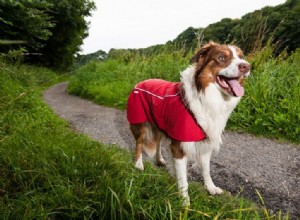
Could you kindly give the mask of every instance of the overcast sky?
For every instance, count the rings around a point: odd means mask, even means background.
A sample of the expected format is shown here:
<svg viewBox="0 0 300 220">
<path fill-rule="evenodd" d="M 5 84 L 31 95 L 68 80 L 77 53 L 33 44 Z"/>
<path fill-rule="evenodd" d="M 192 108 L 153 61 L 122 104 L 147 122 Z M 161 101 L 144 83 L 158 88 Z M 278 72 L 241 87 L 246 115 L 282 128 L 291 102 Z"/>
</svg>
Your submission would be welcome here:
<svg viewBox="0 0 300 220">
<path fill-rule="evenodd" d="M 268 5 L 273 6 L 284 3 L 286 0 L 94 0 L 98 9 L 93 12 L 93 16 L 86 19 L 90 22 L 89 35 L 84 41 L 81 54 L 85 54 L 95 52 L 101 49 L 107 52 L 112 48 L 120 49 L 121 48 L 143 48 L 158 44 L 163 44 L 170 40 L 175 39 L 178 35 L 189 27 L 199 28 L 200 27 L 207 27 L 209 24 L 217 22 L 224 18 L 240 18 L 247 13 L 261 8 Z"/>
</svg>

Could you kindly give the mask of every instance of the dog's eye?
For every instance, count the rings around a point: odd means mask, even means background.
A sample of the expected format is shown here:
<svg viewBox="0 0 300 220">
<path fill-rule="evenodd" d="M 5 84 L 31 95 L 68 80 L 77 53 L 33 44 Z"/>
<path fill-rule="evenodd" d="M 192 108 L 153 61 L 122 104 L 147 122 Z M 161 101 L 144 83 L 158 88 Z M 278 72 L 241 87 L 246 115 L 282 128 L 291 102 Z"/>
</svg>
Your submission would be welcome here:
<svg viewBox="0 0 300 220">
<path fill-rule="evenodd" d="M 223 55 L 219 56 L 219 58 L 220 61 L 225 61 L 226 59 L 227 58 Z"/>
</svg>

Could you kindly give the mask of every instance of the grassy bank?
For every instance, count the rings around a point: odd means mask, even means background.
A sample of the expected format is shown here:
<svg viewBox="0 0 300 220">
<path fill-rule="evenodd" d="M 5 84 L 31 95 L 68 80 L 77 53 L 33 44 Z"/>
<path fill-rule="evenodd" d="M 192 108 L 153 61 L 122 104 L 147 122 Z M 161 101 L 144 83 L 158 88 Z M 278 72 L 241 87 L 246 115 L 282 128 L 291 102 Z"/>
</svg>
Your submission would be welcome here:
<svg viewBox="0 0 300 220">
<path fill-rule="evenodd" d="M 180 198 L 178 194 L 175 180 L 162 169 L 158 169 L 150 164 L 146 164 L 146 172 L 139 172 L 133 168 L 131 154 L 114 146 L 104 146 L 97 142 L 91 140 L 85 136 L 74 133 L 65 122 L 57 117 L 42 100 L 42 93 L 49 81 L 54 82 L 57 77 L 56 73 L 43 68 L 39 68 L 20 65 L 10 65 L 0 62 L 0 169 L 0 207 L 1 219 L 214 219 L 272 219 L 264 208 L 259 208 L 254 204 L 243 199 L 226 194 L 221 196 L 209 196 L 200 183 L 192 183 L 190 189 L 192 205 L 188 208 L 182 208 Z M 99 64 L 90 64 L 87 68 Z"/>
<path fill-rule="evenodd" d="M 253 67 L 251 77 L 248 78 L 246 84 L 246 94 L 231 117 L 228 124 L 229 128 L 236 130 L 254 133 L 255 134 L 278 138 L 300 143 L 300 116 L 299 112 L 300 106 L 300 50 L 288 57 L 284 57 L 272 58 L 272 48 L 267 47 L 248 58 Z M 191 54 L 185 57 L 178 51 L 173 54 L 162 54 L 150 57 L 135 57 L 129 61 L 125 62 L 121 59 L 112 59 L 105 62 L 92 62 L 80 69 L 76 75 L 70 82 L 69 92 L 92 100 L 97 103 L 120 108 L 125 109 L 128 95 L 136 83 L 144 79 L 153 78 L 160 78 L 172 81 L 178 81 L 180 77 L 180 72 L 186 68 Z"/>
</svg>

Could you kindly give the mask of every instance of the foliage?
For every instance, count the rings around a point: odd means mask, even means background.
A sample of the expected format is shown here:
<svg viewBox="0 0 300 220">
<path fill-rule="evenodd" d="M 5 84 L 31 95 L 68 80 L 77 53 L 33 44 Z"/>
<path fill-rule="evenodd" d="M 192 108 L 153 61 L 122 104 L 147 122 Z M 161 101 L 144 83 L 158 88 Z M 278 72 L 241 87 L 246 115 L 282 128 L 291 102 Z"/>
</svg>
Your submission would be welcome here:
<svg viewBox="0 0 300 220">
<path fill-rule="evenodd" d="M 28 54 L 36 58 L 28 61 L 35 62 L 39 62 L 44 65 L 62 69 L 66 69 L 71 67 L 73 63 L 75 54 L 80 50 L 80 46 L 87 35 L 88 24 L 83 17 L 90 16 L 91 10 L 96 9 L 92 0 L 29 0 L 12 1 L 10 0 L 2 0 L 0 3 L 0 23 L 1 29 L 0 36 L 0 40 L 5 40 L 13 42 L 9 44 L 1 44 L 0 52 L 5 53 L 11 50 L 17 50 L 21 47 L 25 48 Z"/>
<path fill-rule="evenodd" d="M 286 0 L 286 4 L 279 6 L 275 8 L 271 16 L 272 20 L 270 20 L 270 24 L 272 21 L 276 30 L 274 34 L 274 42 L 280 45 L 277 51 L 276 51 L 278 55 L 282 50 L 287 49 L 288 52 L 293 51 L 297 48 L 300 48 L 300 40 L 298 36 L 300 35 L 300 2 L 297 0 Z M 283 12 L 279 15 L 276 11 L 277 9 Z M 278 23 L 277 21 L 281 18 L 279 17 L 283 17 L 283 19 Z"/>
<path fill-rule="evenodd" d="M 195 48 L 198 46 L 196 40 L 198 36 L 197 37 L 197 33 L 201 32 L 203 30 L 198 30 L 192 27 L 190 27 L 188 28 L 176 37 L 176 39 L 174 39 L 172 43 L 176 45 L 178 46 L 176 47 L 187 49 L 185 50 L 190 50 L 191 48 Z"/>
<path fill-rule="evenodd" d="M 235 19 L 225 18 L 220 21 L 209 25 L 208 27 L 204 29 L 203 34 L 203 38 L 205 38 L 207 42 L 207 40 L 211 40 L 217 42 L 228 44 L 233 42 L 236 38 L 236 37 L 232 32 L 232 31 L 240 22 L 240 20 L 239 19 Z"/>
<path fill-rule="evenodd" d="M 174 39 L 172 43 L 177 46 L 175 47 L 178 48 L 183 48 L 188 51 L 192 49 L 193 50 L 201 46 L 203 42 L 212 41 L 218 42 L 221 43 L 230 43 L 232 42 L 234 38 L 231 34 L 232 30 L 240 21 L 237 19 L 233 20 L 228 18 L 225 18 L 218 22 L 209 25 L 205 28 L 196 28 L 190 27 L 183 32 L 175 39 Z"/>
<path fill-rule="evenodd" d="M 230 128 L 267 136 L 286 139 L 291 141 L 300 142 L 299 136 L 300 130 L 300 117 L 299 113 L 300 105 L 300 71 L 299 67 L 300 59 L 300 51 L 298 50 L 288 57 L 284 52 L 275 59 L 272 54 L 273 48 L 269 46 L 263 49 L 263 50 L 249 56 L 252 66 L 252 75 L 246 80 L 246 94 L 231 117 L 229 124 Z M 136 83 L 144 79 L 153 78 L 159 78 L 174 81 L 179 81 L 180 71 L 187 67 L 190 56 L 184 57 L 182 52 L 167 53 L 149 57 L 139 56 L 133 53 L 118 53 L 119 57 L 115 56 L 105 62 L 93 62 L 79 69 L 76 75 L 71 80 L 69 87 L 69 92 L 92 100 L 97 103 L 125 109 L 128 95 Z"/>
<path fill-rule="evenodd" d="M 95 6 L 92 0 L 48 0 L 54 5 L 50 9 L 49 13 L 55 25 L 54 27 L 50 29 L 53 34 L 47 41 L 46 45 L 42 48 L 41 52 L 44 54 L 43 59 L 45 63 L 49 66 L 53 66 L 57 67 L 61 69 L 65 69 L 71 67 L 74 61 L 74 55 L 80 51 L 80 47 L 83 42 L 83 39 L 88 36 L 88 22 L 83 18 L 91 15 L 91 10 L 95 9 Z"/>
<path fill-rule="evenodd" d="M 51 16 L 44 11 L 51 5 L 45 2 L 43 5 L 40 1 L 20 1 L 2 0 L 0 3 L 0 27 L 1 25 L 0 39 L 11 40 L 23 40 L 29 50 L 37 50 L 44 46 L 45 46 L 45 42 L 52 34 L 49 29 L 55 25 L 51 20 Z M 5 52 L 9 50 L 18 48 L 20 46 L 12 44 L 0 47 L 0 52 Z"/>
<path fill-rule="evenodd" d="M 182 207 L 175 180 L 164 171 L 147 163 L 144 172 L 136 171 L 131 162 L 131 154 L 114 146 L 105 146 L 86 137 L 72 132 L 64 121 L 60 119 L 46 106 L 41 97 L 44 85 L 56 78 L 56 73 L 43 68 L 15 65 L 8 65 L 1 61 L 0 66 L 0 99 L 0 174 L 0 211 L 2 219 L 213 219 L 273 219 L 276 218 L 254 204 L 238 197 L 234 197 L 226 193 L 224 195 L 211 197 L 200 184 L 194 183 L 190 184 L 191 207 L 187 208 Z"/>
<path fill-rule="evenodd" d="M 103 60 L 107 59 L 107 55 L 108 56 L 106 52 L 101 50 L 98 51 L 93 53 L 91 53 L 87 55 L 83 55 L 77 54 L 76 60 L 76 64 L 79 66 L 85 65 L 86 64 L 92 60 Z"/>
<path fill-rule="evenodd" d="M 11 50 L 7 52 L 9 53 L 3 54 L 5 53 L 1 54 L 0 55 L 0 59 L 7 62 L 14 63 L 19 63 L 23 62 L 24 58 L 24 54 L 26 51 L 26 49 L 22 48 L 21 48 L 17 50 Z"/>
<path fill-rule="evenodd" d="M 240 22 L 233 30 L 233 35 L 236 36 L 236 41 L 239 45 L 243 45 L 246 52 L 256 51 L 254 50 L 260 49 L 267 44 L 269 39 L 272 39 L 272 43 L 276 45 L 276 54 L 278 54 L 285 49 L 289 52 L 293 51 L 300 47 L 300 42 L 298 37 L 300 30 L 299 19 L 300 13 L 300 2 L 297 0 L 287 0 L 285 4 L 283 4 L 273 7 L 266 7 L 260 10 L 247 14 L 243 16 Z"/>
</svg>

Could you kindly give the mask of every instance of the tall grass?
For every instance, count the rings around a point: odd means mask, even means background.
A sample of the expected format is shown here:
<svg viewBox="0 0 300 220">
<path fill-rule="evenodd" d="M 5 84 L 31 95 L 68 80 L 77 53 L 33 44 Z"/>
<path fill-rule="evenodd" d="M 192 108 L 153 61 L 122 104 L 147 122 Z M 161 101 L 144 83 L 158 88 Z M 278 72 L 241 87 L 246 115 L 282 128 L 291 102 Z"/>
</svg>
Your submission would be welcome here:
<svg viewBox="0 0 300 220">
<path fill-rule="evenodd" d="M 272 55 L 273 50 L 269 45 L 260 51 L 248 57 L 253 67 L 252 74 L 246 81 L 246 94 L 231 117 L 229 123 L 229 128 L 261 135 L 278 138 L 300 143 L 300 116 L 299 112 L 300 106 L 300 51 L 295 52 L 289 56 L 283 54 L 275 59 Z M 92 62 L 80 69 L 70 83 L 69 92 L 92 100 L 97 103 L 125 109 L 128 95 L 136 83 L 144 79 L 153 78 L 159 78 L 174 81 L 179 81 L 180 75 L 180 71 L 184 70 L 188 65 L 189 56 L 184 57 L 179 51 L 172 54 L 162 54 L 145 58 L 142 57 L 133 59 L 129 62 L 123 62 L 117 59 L 112 59 L 105 62 Z"/>
<path fill-rule="evenodd" d="M 71 81 L 68 89 L 70 93 L 91 99 L 95 102 L 99 104 L 107 105 L 125 109 L 127 101 L 127 97 L 135 84 L 142 80 L 150 78 L 156 78 L 167 79 L 173 81 L 178 81 L 180 77 L 178 73 L 184 68 L 186 60 L 183 58 L 181 52 L 170 54 L 162 54 L 150 57 L 151 58 L 138 57 L 130 62 L 116 59 L 112 59 L 102 62 L 93 61 L 80 69 L 76 75 Z"/>
<path fill-rule="evenodd" d="M 131 154 L 114 146 L 105 146 L 89 139 L 85 136 L 77 134 L 70 130 L 66 122 L 56 116 L 42 100 L 42 93 L 45 83 L 57 77 L 55 73 L 46 69 L 17 65 L 13 66 L 0 62 L 0 99 L 0 203 L 1 219 L 214 219 L 265 219 L 266 215 L 258 206 L 241 198 L 233 197 L 228 194 L 212 197 L 207 194 L 201 184 L 192 183 L 190 189 L 192 205 L 188 208 L 181 207 L 182 202 L 177 190 L 176 181 L 163 170 L 159 169 L 148 163 L 144 172 L 140 172 L 133 168 Z M 269 215 L 268 219 L 276 218 Z"/>
<path fill-rule="evenodd" d="M 300 60 L 300 51 L 296 51 L 288 57 L 283 54 L 277 58 L 272 57 L 272 48 L 267 47 L 257 53 L 252 57 L 250 59 L 253 66 L 252 76 L 247 79 L 246 88 L 246 96 L 244 97 L 232 116 L 229 125 L 230 128 L 238 130 L 242 130 L 261 135 L 294 141 L 300 143 L 300 85 L 300 68 L 299 64 Z"/>
</svg>

